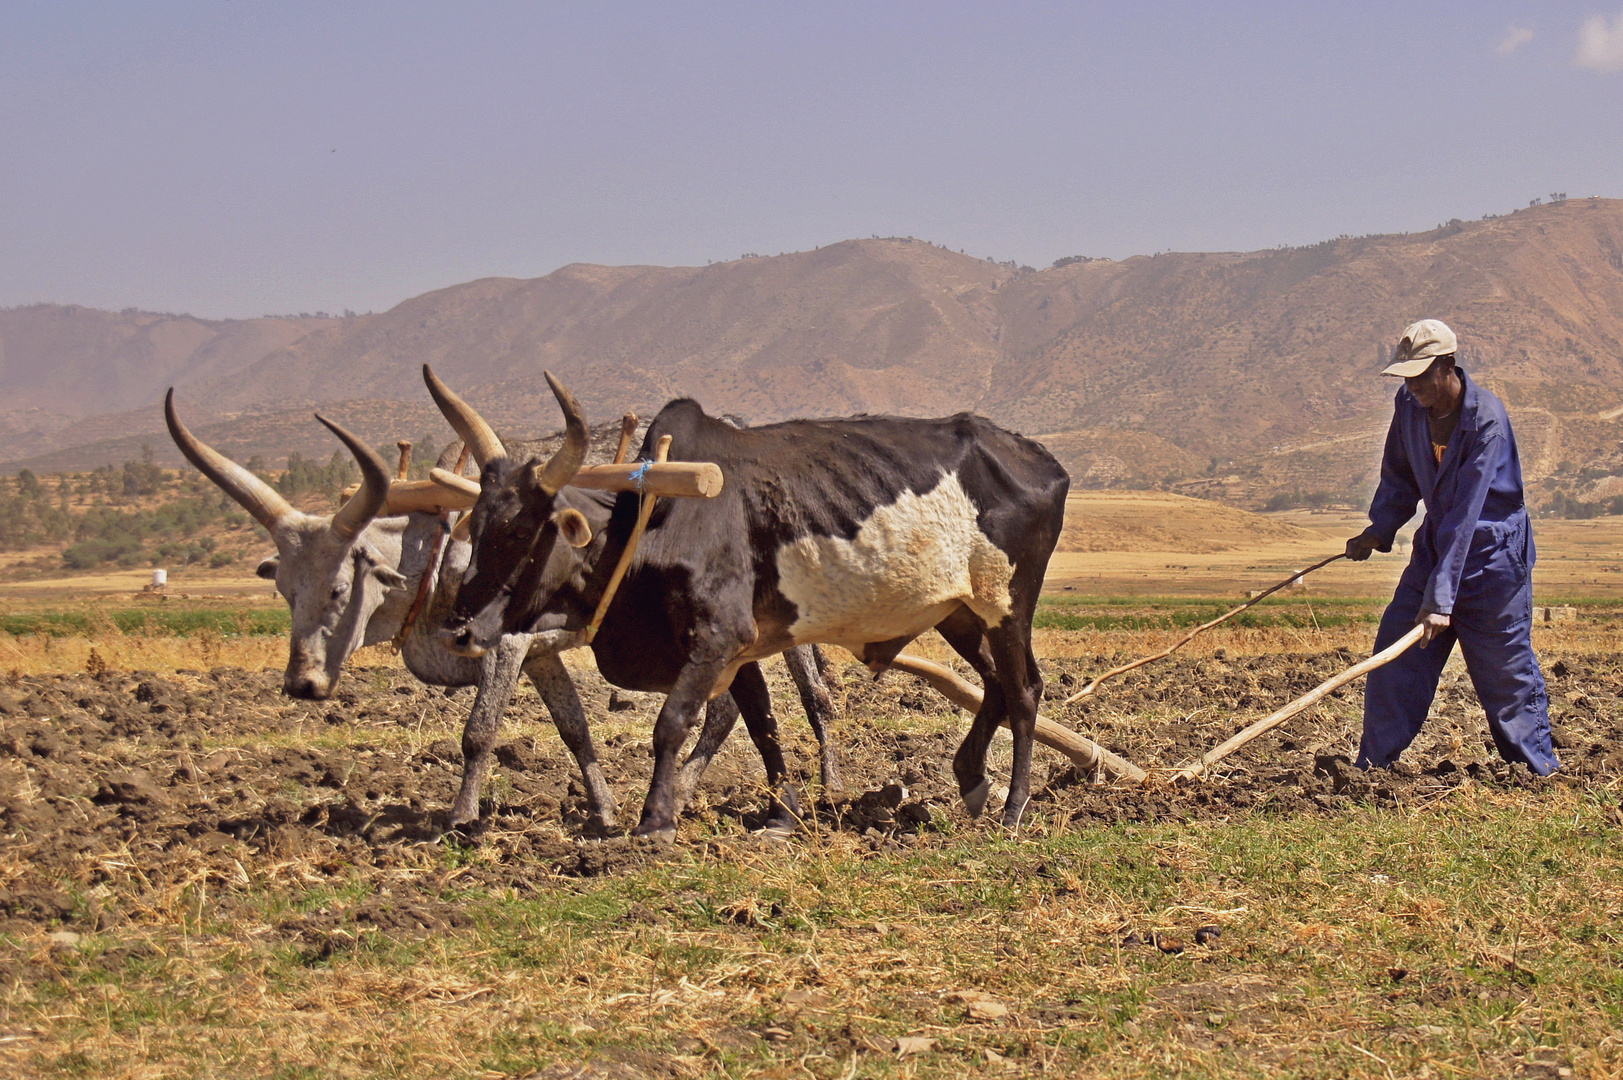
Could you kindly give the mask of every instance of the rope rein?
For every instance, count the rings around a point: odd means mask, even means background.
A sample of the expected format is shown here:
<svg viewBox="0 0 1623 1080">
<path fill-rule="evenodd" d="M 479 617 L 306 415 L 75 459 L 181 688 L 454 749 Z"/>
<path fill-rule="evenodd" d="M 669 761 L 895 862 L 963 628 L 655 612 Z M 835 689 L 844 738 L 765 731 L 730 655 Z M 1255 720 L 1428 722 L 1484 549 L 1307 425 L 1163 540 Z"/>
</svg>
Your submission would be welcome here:
<svg viewBox="0 0 1623 1080">
<path fill-rule="evenodd" d="M 451 512 L 441 510 L 437 516 L 439 523 L 425 568 L 418 582 L 414 598 L 399 630 L 390 642 L 391 651 L 398 654 L 424 608 L 437 576 L 446 538 L 451 530 L 450 520 Z"/>
<path fill-rule="evenodd" d="M 405 641 L 425 606 L 434 583 L 438 577 L 447 535 L 451 533 L 451 510 L 441 510 L 437 515 L 439 524 L 425 568 L 418 582 L 416 593 L 400 629 L 392 639 L 389 646 L 396 655 L 401 652 Z M 401 441 L 400 478 L 404 479 L 409 467 L 410 444 Z M 470 450 L 465 444 L 456 463 L 455 473 L 460 476 L 470 457 Z"/>
<path fill-rule="evenodd" d="M 657 497 L 644 490 L 644 479 L 652 462 L 645 462 L 631 475 L 637 482 L 640 501 L 637 522 L 606 586 L 605 591 L 583 635 L 583 643 L 590 646 L 598 632 L 620 584 L 634 557 L 652 514 Z M 654 461 L 663 463 L 668 459 L 672 436 L 666 435 L 660 438 L 656 448 Z"/>
</svg>

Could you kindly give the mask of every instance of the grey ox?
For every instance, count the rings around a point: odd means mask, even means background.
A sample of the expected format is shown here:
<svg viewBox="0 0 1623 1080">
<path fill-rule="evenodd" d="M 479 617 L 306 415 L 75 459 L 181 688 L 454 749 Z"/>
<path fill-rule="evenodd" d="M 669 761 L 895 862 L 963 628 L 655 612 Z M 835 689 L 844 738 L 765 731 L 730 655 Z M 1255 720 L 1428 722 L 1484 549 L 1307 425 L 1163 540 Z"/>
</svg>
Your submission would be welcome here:
<svg viewBox="0 0 1623 1080">
<path fill-rule="evenodd" d="M 165 401 L 165 420 L 176 444 L 189 461 L 267 529 L 278 553 L 258 566 L 259 575 L 273 581 L 291 609 L 291 634 L 282 690 L 292 697 L 316 701 L 330 697 L 350 656 L 360 647 L 393 640 L 407 627 L 399 646 L 408 671 L 425 684 L 450 687 L 477 686 L 477 694 L 463 729 L 463 779 L 448 822 L 453 829 L 479 820 L 479 793 L 491 767 L 499 724 L 522 674 L 529 676 L 581 771 L 591 815 L 599 830 L 617 827 L 617 803 L 601 767 L 582 704 L 558 653 L 579 643 L 577 635 L 558 630 L 503 635 L 490 651 L 476 660 L 451 653 L 437 636 L 469 564 L 469 543 L 440 537 L 450 522 L 430 513 L 382 516 L 392 477 L 378 452 L 338 424 L 316 416 L 350 450 L 362 472 L 362 488 L 333 515 L 311 515 L 295 509 L 269 484 L 196 438 L 177 417 L 171 387 Z M 821 777 L 827 788 L 840 787 L 826 724 L 834 708 L 814 657 L 807 649 L 785 658 L 820 746 Z M 689 793 L 739 717 L 738 708 L 729 696 L 714 702 L 696 745 L 682 769 L 680 787 Z M 426 574 L 431 579 L 419 615 L 407 628 L 408 614 Z"/>
</svg>

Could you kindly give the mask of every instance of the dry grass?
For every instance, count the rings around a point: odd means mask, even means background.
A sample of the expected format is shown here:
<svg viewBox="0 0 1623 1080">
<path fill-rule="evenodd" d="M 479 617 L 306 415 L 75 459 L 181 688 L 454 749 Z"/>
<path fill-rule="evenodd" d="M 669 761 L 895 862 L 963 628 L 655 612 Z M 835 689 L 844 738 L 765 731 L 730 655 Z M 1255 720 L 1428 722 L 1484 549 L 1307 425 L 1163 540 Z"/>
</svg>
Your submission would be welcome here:
<svg viewBox="0 0 1623 1080">
<path fill-rule="evenodd" d="M 1369 523 L 1365 515 L 1345 510 L 1251 514 L 1218 504 L 1152 493 L 1081 492 L 1068 499 L 1066 535 L 1072 540 L 1052 557 L 1044 589 L 1057 593 L 1067 590 L 1089 595 L 1238 597 L 1251 589 L 1261 589 L 1342 549 L 1346 538 L 1358 533 Z M 1539 604 L 1570 597 L 1623 599 L 1623 516 L 1585 520 L 1539 520 L 1534 527 L 1538 554 L 1533 580 Z M 1338 562 L 1312 575 L 1309 594 L 1336 597 L 1388 597 L 1409 556 L 1406 545 L 1394 553 L 1378 554 L 1363 563 Z M 1089 533 L 1094 516 L 1099 521 L 1097 534 Z"/>
<path fill-rule="evenodd" d="M 285 639 L 258 636 L 225 638 L 218 635 L 170 636 L 127 635 L 115 632 L 110 635 L 57 637 L 47 634 L 15 636 L 0 633 L 0 672 L 15 672 L 25 675 L 83 671 L 93 664 L 91 653 L 115 670 L 149 670 L 167 673 L 219 666 L 238 666 L 253 670 L 282 667 L 287 661 L 287 645 Z"/>
<path fill-rule="evenodd" d="M 1355 625 L 1318 630 L 1281 627 L 1215 629 L 1197 637 L 1179 652 L 1193 656 L 1211 655 L 1220 649 L 1238 655 L 1320 652 L 1342 648 L 1364 655 L 1372 649 L 1375 627 Z M 1039 657 L 1132 656 L 1152 653 L 1172 645 L 1185 631 L 1092 631 L 1036 630 L 1033 644 Z M 1533 639 L 1536 652 L 1598 653 L 1612 650 L 1620 639 L 1616 622 L 1582 619 L 1574 622 L 1542 625 L 1534 629 Z M 943 656 L 949 653 L 944 644 L 926 647 Z"/>
<path fill-rule="evenodd" d="M 786 846 L 731 833 L 671 850 L 637 872 L 601 879 L 556 878 L 531 893 L 464 886 L 500 848 L 500 835 L 473 851 L 435 846 L 402 852 L 391 880 L 422 882 L 469 921 L 457 930 L 403 937 L 349 922 L 316 941 L 266 933 L 289 912 L 346 912 L 389 886 L 295 857 L 253 860 L 240 850 L 231 871 L 201 864 L 193 880 L 150 897 L 136 925 L 71 944 L 19 940 L 6 951 L 35 970 L 0 991 L 0 1058 L 16 1075 L 519 1076 L 951 1076 L 988 1069 L 993 1075 L 1228 1076 L 1557 1075 L 1619 1075 L 1623 993 L 1612 957 L 1623 885 L 1615 807 L 1571 790 L 1540 798 L 1469 787 L 1443 805 L 1411 812 L 1072 831 L 1041 819 L 1017 840 L 946 821 L 904 851 L 878 855 L 858 836 L 820 833 Z M 1123 940 L 1171 934 L 1187 943 L 1181 954 Z M 1211 947 L 1194 945 L 1191 931 L 1207 923 L 1224 931 Z M 138 866 L 123 879 L 139 893 Z"/>
</svg>

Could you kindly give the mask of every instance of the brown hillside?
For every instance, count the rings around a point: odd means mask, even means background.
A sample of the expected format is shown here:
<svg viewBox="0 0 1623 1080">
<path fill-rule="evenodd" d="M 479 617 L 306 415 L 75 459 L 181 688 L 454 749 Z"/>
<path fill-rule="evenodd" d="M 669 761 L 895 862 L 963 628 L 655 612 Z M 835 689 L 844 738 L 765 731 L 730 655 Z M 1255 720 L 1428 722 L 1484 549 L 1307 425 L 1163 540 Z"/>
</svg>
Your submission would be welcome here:
<svg viewBox="0 0 1623 1080">
<path fill-rule="evenodd" d="M 714 408 L 759 420 L 858 411 L 950 412 L 971 406 L 986 396 L 988 375 L 998 359 L 998 319 L 989 299 L 1010 270 L 922 243 L 853 240 L 816 251 L 692 268 L 570 266 L 537 280 L 487 279 L 414 298 L 355 333 L 342 325 L 327 328 L 271 355 L 214 389 L 222 406 L 239 408 L 282 397 L 312 401 L 389 396 L 415 392 L 418 364 L 428 361 L 448 380 L 496 399 L 511 393 L 529 398 L 537 425 L 552 421 L 539 371 L 548 367 L 571 385 L 592 415 L 656 407 L 675 395 L 692 395 Z"/>
<path fill-rule="evenodd" d="M 80 445 L 118 432 L 82 428 L 84 418 L 118 413 L 159 399 L 165 387 L 219 379 L 284 346 L 329 320 L 305 318 L 272 318 L 216 321 L 135 311 L 113 313 L 71 305 L 40 304 L 0 311 L 0 457 L 25 456 L 62 445 Z"/>
<path fill-rule="evenodd" d="M 1056 552 L 1154 552 L 1188 554 L 1209 554 L 1253 547 L 1262 544 L 1323 542 L 1319 534 L 1281 520 L 1207 501 L 1164 492 L 1124 491 L 1082 493 L 1068 499 L 1065 523 Z"/>
<path fill-rule="evenodd" d="M 509 432 L 546 430 L 558 423 L 539 371 L 550 367 L 576 390 L 594 421 L 633 407 L 646 413 L 676 393 L 753 420 L 868 410 L 934 415 L 971 407 L 1047 440 L 1083 486 L 1183 483 L 1196 493 L 1246 501 L 1280 489 L 1347 493 L 1369 486 L 1394 384 L 1374 375 L 1401 326 L 1424 314 L 1445 318 L 1461 333 L 1466 368 L 1506 395 L 1524 444 L 1524 464 L 1534 478 L 1610 449 L 1623 432 L 1611 410 L 1623 404 L 1623 201 L 1581 199 L 1417 234 L 1344 238 L 1305 248 L 1238 254 L 1182 254 L 1078 262 L 1033 274 L 908 240 L 848 241 L 808 252 L 693 268 L 569 266 L 538 280 L 485 279 L 416 297 L 379 316 L 323 322 L 247 363 L 189 384 L 197 406 L 271 434 L 270 413 L 320 402 L 400 401 L 413 413 L 425 402 L 417 370 L 427 360 Z M 162 434 L 155 410 L 122 417 L 96 436 Z M 289 447 L 253 444 L 268 456 Z"/>
</svg>

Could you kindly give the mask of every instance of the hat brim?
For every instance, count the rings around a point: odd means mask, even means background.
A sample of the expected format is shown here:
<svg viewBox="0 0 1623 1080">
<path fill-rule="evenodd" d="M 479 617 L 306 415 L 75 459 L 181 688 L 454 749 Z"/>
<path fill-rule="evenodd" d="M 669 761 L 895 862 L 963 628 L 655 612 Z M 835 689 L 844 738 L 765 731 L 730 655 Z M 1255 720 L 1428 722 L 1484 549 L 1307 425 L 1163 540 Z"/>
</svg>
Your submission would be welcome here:
<svg viewBox="0 0 1623 1080">
<path fill-rule="evenodd" d="M 1417 376 L 1422 374 L 1431 367 L 1436 357 L 1429 356 L 1391 364 L 1381 371 L 1381 375 L 1406 378 Z"/>
</svg>

